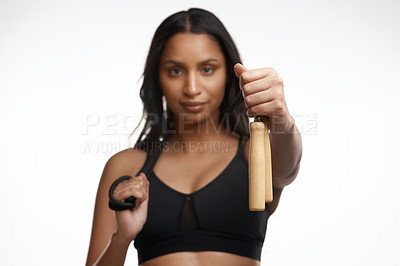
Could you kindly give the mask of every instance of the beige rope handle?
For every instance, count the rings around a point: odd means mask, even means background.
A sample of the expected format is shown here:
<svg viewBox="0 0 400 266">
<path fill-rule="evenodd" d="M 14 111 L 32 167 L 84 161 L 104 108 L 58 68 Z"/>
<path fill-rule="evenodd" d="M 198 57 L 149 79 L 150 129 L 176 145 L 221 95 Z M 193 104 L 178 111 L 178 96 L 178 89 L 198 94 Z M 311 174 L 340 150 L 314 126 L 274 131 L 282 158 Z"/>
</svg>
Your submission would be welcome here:
<svg viewBox="0 0 400 266">
<path fill-rule="evenodd" d="M 272 170 L 271 157 L 269 133 L 267 122 L 268 117 L 263 116 L 261 117 L 255 117 L 254 122 L 250 122 L 250 138 L 249 171 L 249 209 L 252 211 L 263 211 L 265 208 L 265 203 L 269 203 L 273 200 L 272 177 Z"/>
</svg>

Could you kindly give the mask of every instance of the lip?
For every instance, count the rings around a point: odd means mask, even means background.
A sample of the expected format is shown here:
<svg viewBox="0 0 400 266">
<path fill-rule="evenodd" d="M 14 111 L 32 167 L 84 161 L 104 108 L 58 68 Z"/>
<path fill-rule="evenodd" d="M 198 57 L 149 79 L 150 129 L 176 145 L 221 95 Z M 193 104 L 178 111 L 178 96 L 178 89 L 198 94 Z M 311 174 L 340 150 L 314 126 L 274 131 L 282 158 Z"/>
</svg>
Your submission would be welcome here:
<svg viewBox="0 0 400 266">
<path fill-rule="evenodd" d="M 186 109 L 191 112 L 200 112 L 203 108 L 204 110 L 205 103 L 203 102 L 185 102 L 181 103 L 185 108 Z"/>
</svg>

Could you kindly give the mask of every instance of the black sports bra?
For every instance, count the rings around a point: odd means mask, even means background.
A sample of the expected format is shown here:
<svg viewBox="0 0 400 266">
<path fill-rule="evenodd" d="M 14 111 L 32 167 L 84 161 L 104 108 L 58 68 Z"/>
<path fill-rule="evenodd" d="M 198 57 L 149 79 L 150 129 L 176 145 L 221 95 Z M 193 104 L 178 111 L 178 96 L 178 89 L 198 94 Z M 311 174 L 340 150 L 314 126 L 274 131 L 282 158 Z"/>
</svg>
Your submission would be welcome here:
<svg viewBox="0 0 400 266">
<path fill-rule="evenodd" d="M 177 191 L 162 182 L 151 170 L 148 178 L 150 182 L 148 216 L 145 225 L 134 241 L 134 245 L 138 252 L 138 260 L 140 264 L 150 259 L 166 254 L 183 251 L 218 251 L 231 253 L 255 259 L 260 261 L 262 248 L 265 237 L 269 215 L 267 207 L 263 212 L 250 212 L 248 206 L 248 164 L 244 156 L 242 138 L 240 138 L 236 155 L 226 168 L 212 181 L 202 188 L 190 194 L 185 194 Z M 138 174 L 144 170 L 152 169 L 161 151 L 148 155 L 144 165 Z"/>
</svg>

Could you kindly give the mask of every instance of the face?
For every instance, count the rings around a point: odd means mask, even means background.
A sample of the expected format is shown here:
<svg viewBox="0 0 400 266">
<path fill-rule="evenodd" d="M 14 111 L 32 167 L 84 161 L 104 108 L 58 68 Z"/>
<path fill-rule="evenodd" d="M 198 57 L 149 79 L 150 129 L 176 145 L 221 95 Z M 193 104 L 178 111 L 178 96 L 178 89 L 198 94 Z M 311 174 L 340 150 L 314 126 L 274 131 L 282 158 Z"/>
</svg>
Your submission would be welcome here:
<svg viewBox="0 0 400 266">
<path fill-rule="evenodd" d="M 176 120 L 179 117 L 189 121 L 199 122 L 207 118 L 214 119 L 214 123 L 219 122 L 219 107 L 222 102 L 224 95 L 226 79 L 226 68 L 224 55 L 217 41 L 207 34 L 179 33 L 174 35 L 167 41 L 160 59 L 159 74 L 160 85 L 167 102 L 169 108 L 174 114 Z"/>
</svg>

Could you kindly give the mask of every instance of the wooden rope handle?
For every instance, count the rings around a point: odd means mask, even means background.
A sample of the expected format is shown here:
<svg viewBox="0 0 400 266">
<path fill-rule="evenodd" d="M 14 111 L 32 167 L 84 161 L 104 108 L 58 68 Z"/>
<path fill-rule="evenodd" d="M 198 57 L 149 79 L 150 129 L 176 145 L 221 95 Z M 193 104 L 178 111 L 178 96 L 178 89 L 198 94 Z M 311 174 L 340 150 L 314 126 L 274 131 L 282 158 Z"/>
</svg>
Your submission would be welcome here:
<svg viewBox="0 0 400 266">
<path fill-rule="evenodd" d="M 260 119 L 264 124 L 265 125 L 264 138 L 265 161 L 265 203 L 269 203 L 273 201 L 273 193 L 272 174 L 272 169 L 271 152 L 270 139 L 268 126 L 267 122 L 268 118 L 267 116 L 261 116 Z"/>
<path fill-rule="evenodd" d="M 250 122 L 250 145 L 249 168 L 249 209 L 252 211 L 263 211 L 265 208 L 265 203 L 272 202 L 273 198 L 272 183 L 272 174 L 270 148 L 269 133 L 266 121 L 267 117 L 256 117 L 257 122 Z"/>
</svg>

